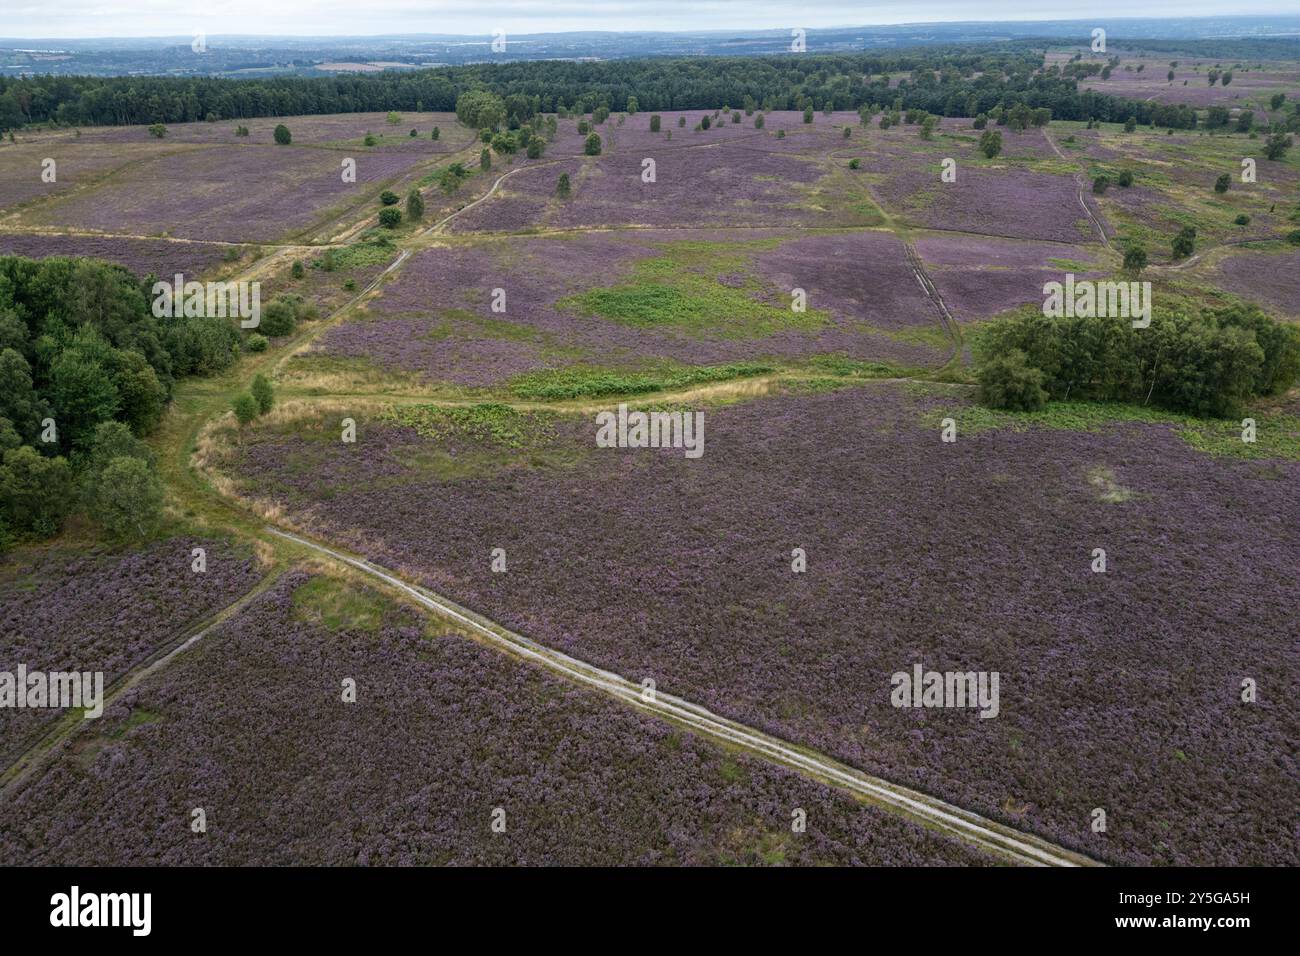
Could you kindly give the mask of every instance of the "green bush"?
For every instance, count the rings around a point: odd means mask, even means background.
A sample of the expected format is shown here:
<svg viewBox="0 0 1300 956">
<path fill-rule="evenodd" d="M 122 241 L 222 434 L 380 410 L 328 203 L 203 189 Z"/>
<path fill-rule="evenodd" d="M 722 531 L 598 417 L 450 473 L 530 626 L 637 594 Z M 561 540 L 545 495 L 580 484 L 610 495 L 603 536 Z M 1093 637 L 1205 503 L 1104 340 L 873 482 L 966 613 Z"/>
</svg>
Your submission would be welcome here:
<svg viewBox="0 0 1300 956">
<path fill-rule="evenodd" d="M 591 133 L 586 139 L 584 147 L 584 154 L 591 156 L 596 156 L 601 154 L 602 148 L 601 137 L 595 133 Z"/>
<path fill-rule="evenodd" d="M 401 210 L 391 207 L 386 207 L 380 210 L 378 218 L 379 224 L 385 228 L 394 229 L 401 223 L 402 215 Z"/>
<path fill-rule="evenodd" d="M 270 411 L 274 405 L 274 390 L 268 379 L 259 372 L 254 378 L 251 384 L 250 391 L 257 404 L 260 415 Z"/>
<path fill-rule="evenodd" d="M 281 337 L 289 335 L 294 331 L 297 321 L 296 310 L 292 302 L 283 297 L 277 297 L 263 309 L 259 326 L 261 333 L 266 336 L 273 337 Z"/>
<path fill-rule="evenodd" d="M 252 422 L 259 415 L 259 407 L 256 399 L 250 393 L 241 393 L 232 402 L 232 408 L 239 425 L 244 426 Z"/>
<path fill-rule="evenodd" d="M 425 211 L 425 204 L 421 193 L 418 188 L 412 188 L 408 194 L 406 202 L 406 215 L 409 220 L 414 222 L 422 219 Z"/>
<path fill-rule="evenodd" d="M 978 400 L 992 408 L 1026 411 L 1033 411 L 1042 408 L 1048 400 L 1048 394 L 1043 386 L 1044 376 L 1040 370 L 1029 366 L 1024 352 L 1016 348 L 1004 355 L 994 358 L 982 364 L 977 372 Z"/>
<path fill-rule="evenodd" d="M 95 516 L 112 537 L 123 539 L 132 538 L 145 539 L 156 529 L 161 519 L 163 500 L 163 487 L 157 475 L 148 463 L 136 457 L 118 457 L 111 460 L 98 477 L 96 484 Z"/>
<path fill-rule="evenodd" d="M 390 206 L 395 205 L 400 201 L 398 196 L 390 191 L 386 190 L 380 193 L 380 201 L 385 206 Z"/>
<path fill-rule="evenodd" d="M 248 336 L 245 343 L 248 351 L 256 353 L 265 351 L 268 346 L 268 341 L 266 337 L 257 333 L 253 333 Z"/>
<path fill-rule="evenodd" d="M 283 124 L 278 124 L 274 130 L 273 137 L 275 142 L 280 145 L 287 145 L 291 143 L 291 134 L 288 128 Z"/>
</svg>

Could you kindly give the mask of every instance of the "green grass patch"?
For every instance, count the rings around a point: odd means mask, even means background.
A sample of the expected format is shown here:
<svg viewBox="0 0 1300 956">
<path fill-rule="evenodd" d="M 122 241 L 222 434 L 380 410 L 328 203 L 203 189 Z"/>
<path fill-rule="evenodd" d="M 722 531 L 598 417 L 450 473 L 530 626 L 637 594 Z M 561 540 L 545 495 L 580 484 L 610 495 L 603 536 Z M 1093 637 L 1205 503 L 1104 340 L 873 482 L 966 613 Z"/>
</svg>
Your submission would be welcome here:
<svg viewBox="0 0 1300 956">
<path fill-rule="evenodd" d="M 512 379 L 508 386 L 510 393 L 521 399 L 550 401 L 638 394 L 679 389 L 771 373 L 776 367 L 767 364 L 747 362 L 707 366 L 683 366 L 669 365 L 639 370 L 623 370 L 577 365 L 561 369 L 527 373 Z"/>
<path fill-rule="evenodd" d="M 377 632 L 383 622 L 385 605 L 378 595 L 333 578 L 319 576 L 311 579 L 296 589 L 292 597 L 294 619 L 322 626 L 333 632 L 350 631 Z"/>
<path fill-rule="evenodd" d="M 557 304 L 560 308 L 640 328 L 673 328 L 702 336 L 730 338 L 761 337 L 792 329 L 814 331 L 830 318 L 823 310 L 792 311 L 788 290 L 780 289 L 753 274 L 753 256 L 780 243 L 778 239 L 744 243 L 721 243 L 683 241 L 660 244 L 661 255 L 636 262 L 631 280 L 610 287 L 594 288 L 561 299 Z"/>
<path fill-rule="evenodd" d="M 497 403 L 482 403 L 471 406 L 401 405 L 385 410 L 380 416 L 380 420 L 413 428 L 421 437 L 437 440 L 460 438 L 505 448 L 521 448 L 544 441 L 553 436 L 553 427 L 549 415 L 519 411 L 508 405 Z"/>
<path fill-rule="evenodd" d="M 1250 444 L 1242 440 L 1241 420 L 1203 419 L 1147 407 L 1115 403 L 1069 402 L 1050 402 L 1042 410 L 1030 412 L 996 410 L 977 404 L 968 405 L 955 415 L 950 409 L 928 409 L 923 418 L 925 426 L 937 428 L 942 418 L 951 416 L 957 418 L 959 434 L 969 435 L 1000 428 L 1007 428 L 1019 431 L 1034 427 L 1076 431 L 1098 431 L 1120 424 L 1132 423 L 1169 425 L 1192 448 L 1216 456 L 1226 456 L 1252 460 L 1279 459 L 1300 461 L 1300 416 L 1273 412 L 1250 413 L 1256 419 L 1256 441 Z M 937 391 L 920 383 L 911 383 L 907 388 L 919 394 L 934 395 Z"/>
</svg>

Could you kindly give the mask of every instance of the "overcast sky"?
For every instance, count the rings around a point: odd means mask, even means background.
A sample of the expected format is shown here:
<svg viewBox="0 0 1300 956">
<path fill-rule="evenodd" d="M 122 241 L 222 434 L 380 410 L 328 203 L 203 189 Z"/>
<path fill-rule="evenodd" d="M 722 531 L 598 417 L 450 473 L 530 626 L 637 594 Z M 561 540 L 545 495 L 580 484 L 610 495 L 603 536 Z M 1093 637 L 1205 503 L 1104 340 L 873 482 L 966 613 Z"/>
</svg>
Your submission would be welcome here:
<svg viewBox="0 0 1300 956">
<path fill-rule="evenodd" d="M 267 34 L 309 36 L 414 33 L 452 33 L 486 35 L 499 28 L 512 34 L 583 30 L 727 30 L 884 24 L 925 21 L 1087 19 L 1128 16 L 1155 17 L 1297 13 L 1295 0 L 1149 0 L 1139 5 L 1127 0 L 1056 0 L 1036 6 L 1012 0 L 938 0 L 931 2 L 842 3 L 819 0 L 517 0 L 446 1 L 438 0 L 52 0 L 0 0 L 0 36 L 53 38 L 243 34 Z"/>
</svg>

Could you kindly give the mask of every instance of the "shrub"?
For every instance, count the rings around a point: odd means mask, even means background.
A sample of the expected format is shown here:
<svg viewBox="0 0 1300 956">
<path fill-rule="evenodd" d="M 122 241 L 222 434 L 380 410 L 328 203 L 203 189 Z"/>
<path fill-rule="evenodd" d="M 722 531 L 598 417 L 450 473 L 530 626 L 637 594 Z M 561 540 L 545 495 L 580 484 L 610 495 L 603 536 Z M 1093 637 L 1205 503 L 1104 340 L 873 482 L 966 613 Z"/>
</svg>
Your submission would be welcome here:
<svg viewBox="0 0 1300 956">
<path fill-rule="evenodd" d="M 485 171 L 490 170 L 492 164 L 491 157 L 491 152 L 489 148 L 485 147 L 481 151 L 479 160 L 480 168 Z"/>
<path fill-rule="evenodd" d="M 431 132 L 431 140 L 438 140 L 440 137 L 440 128 L 435 126 Z"/>
<path fill-rule="evenodd" d="M 281 337 L 291 334 L 296 326 L 297 320 L 296 311 L 292 302 L 284 297 L 276 297 L 262 312 L 259 328 L 262 334 L 271 337 Z"/>
<path fill-rule="evenodd" d="M 556 191 L 557 198 L 565 199 L 571 195 L 571 187 L 570 178 L 567 172 L 561 174 L 557 182 Z"/>
<path fill-rule="evenodd" d="M 380 200 L 383 205 L 388 206 L 396 205 L 399 201 L 399 197 L 391 191 L 385 190 L 380 195 Z"/>
<path fill-rule="evenodd" d="M 684 128 L 686 124 L 685 116 L 679 116 L 678 124 L 679 128 Z"/>
<path fill-rule="evenodd" d="M 1194 227 L 1184 226 L 1171 243 L 1172 256 L 1176 259 L 1182 259 L 1191 256 L 1195 247 L 1196 231 Z"/>
<path fill-rule="evenodd" d="M 649 128 L 651 132 L 659 132 L 661 127 L 661 117 L 657 114 L 655 114 L 650 117 Z"/>
<path fill-rule="evenodd" d="M 1140 245 L 1133 245 L 1125 250 L 1123 261 L 1123 268 L 1127 271 L 1134 273 L 1140 273 L 1146 266 L 1148 262 L 1148 256 L 1145 248 Z"/>
<path fill-rule="evenodd" d="M 242 427 L 250 423 L 259 415 L 259 407 L 256 399 L 250 394 L 246 392 L 237 396 L 232 402 L 232 408 L 238 422 Z"/>
<path fill-rule="evenodd" d="M 363 144 L 367 147 L 372 147 L 376 145 L 377 141 L 374 135 L 368 132 L 367 132 L 363 140 Z"/>
<path fill-rule="evenodd" d="M 393 229 L 397 228 L 401 223 L 402 215 L 401 211 L 392 207 L 384 207 L 379 214 L 379 221 L 380 225 L 386 228 Z"/>
<path fill-rule="evenodd" d="M 1217 178 L 1214 185 L 1214 192 L 1221 194 L 1226 193 L 1230 187 L 1231 181 L 1230 174 L 1224 173 Z"/>
<path fill-rule="evenodd" d="M 1104 194 L 1110 183 L 1108 175 L 1102 174 L 1094 178 L 1092 186 L 1092 192 L 1097 195 Z"/>
<path fill-rule="evenodd" d="M 1234 224 L 1242 226 L 1248 225 L 1251 221 L 1251 216 L 1244 214 L 1239 214 L 1234 219 Z"/>
<path fill-rule="evenodd" d="M 805 124 L 809 124 L 813 123 L 814 115 L 813 107 L 810 105 L 805 108 L 803 112 L 803 121 Z"/>
<path fill-rule="evenodd" d="M 287 145 L 291 143 L 291 134 L 288 128 L 283 124 L 278 124 L 274 130 L 273 137 L 275 142 L 280 145 Z"/>
<path fill-rule="evenodd" d="M 1117 179 L 1118 185 L 1124 188 L 1130 187 L 1134 180 L 1133 171 L 1125 169 L 1119 173 Z"/>
<path fill-rule="evenodd" d="M 254 333 L 248 336 L 246 340 L 246 348 L 251 352 L 257 353 L 265 351 L 268 346 L 268 341 L 266 337 L 260 334 Z"/>
<path fill-rule="evenodd" d="M 9 529 L 21 532 L 31 532 L 40 537 L 49 537 L 57 534 L 74 501 L 74 481 L 71 466 L 63 456 L 49 457 L 39 454 L 30 445 L 5 450 L 0 471 L 0 515 Z"/>
<path fill-rule="evenodd" d="M 274 390 L 269 380 L 259 372 L 254 378 L 251 384 L 250 391 L 258 406 L 259 414 L 264 414 L 270 411 L 274 404 Z"/>
<path fill-rule="evenodd" d="M 980 138 L 979 148 L 986 158 L 991 159 L 995 157 L 1001 152 L 1002 146 L 1002 136 L 1000 131 L 986 129 Z"/>
<path fill-rule="evenodd" d="M 425 210 L 425 205 L 419 188 L 412 188 L 408 194 L 406 202 L 406 215 L 409 220 L 414 221 L 422 220 Z"/>
<path fill-rule="evenodd" d="M 291 270 L 291 276 L 295 279 L 300 279 L 304 277 L 305 271 L 303 264 L 300 260 L 295 260 L 292 265 Z"/>
<path fill-rule="evenodd" d="M 167 132 L 165 125 L 161 123 L 150 124 L 148 128 L 150 135 L 160 139 L 164 138 Z"/>
<path fill-rule="evenodd" d="M 861 160 L 856 157 L 850 160 L 849 164 L 849 168 L 855 170 L 859 169 L 861 164 Z"/>
<path fill-rule="evenodd" d="M 1006 354 L 983 363 L 977 372 L 978 400 L 989 407 L 1022 411 L 1034 411 L 1042 408 L 1048 400 L 1048 394 L 1044 387 L 1044 376 L 1041 371 L 1028 365 L 1026 354 L 1018 349 L 1013 349 Z"/>
<path fill-rule="evenodd" d="M 601 139 L 598 134 L 592 133 L 587 137 L 584 147 L 584 154 L 591 156 L 601 155 L 602 147 Z"/>
<path fill-rule="evenodd" d="M 764 114 L 760 114 L 755 117 L 754 122 L 754 129 L 763 129 L 765 125 Z"/>
</svg>

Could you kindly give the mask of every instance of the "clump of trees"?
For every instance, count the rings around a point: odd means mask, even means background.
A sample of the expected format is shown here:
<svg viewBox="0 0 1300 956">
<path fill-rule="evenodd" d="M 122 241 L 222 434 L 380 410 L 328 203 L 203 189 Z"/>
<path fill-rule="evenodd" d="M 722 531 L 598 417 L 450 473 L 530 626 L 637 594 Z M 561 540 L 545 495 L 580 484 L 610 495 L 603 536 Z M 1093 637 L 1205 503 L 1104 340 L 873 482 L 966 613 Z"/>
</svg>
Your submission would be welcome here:
<svg viewBox="0 0 1300 956">
<path fill-rule="evenodd" d="M 1055 400 L 1111 401 L 1153 405 L 1194 415 L 1219 417 L 1238 414 L 1250 399 L 1285 392 L 1300 376 L 1300 329 L 1277 322 L 1254 306 L 1237 306 L 1195 314 L 1179 311 L 1153 315 L 1150 327 L 1134 329 L 1128 320 L 1113 318 L 1054 318 L 1026 313 L 988 325 L 974 343 L 980 400 L 993 407 L 1031 410 Z"/>
<path fill-rule="evenodd" d="M 123 267 L 94 260 L 52 257 L 41 260 L 0 256 L 0 549 L 21 539 L 38 539 L 58 534 L 67 516 L 80 509 L 95 517 L 111 535 L 148 535 L 160 517 L 162 496 L 152 459 L 141 440 L 159 425 L 178 377 L 216 373 L 232 365 L 240 350 L 240 336 L 235 319 L 155 316 L 152 309 L 154 276 L 139 279 Z"/>
</svg>

